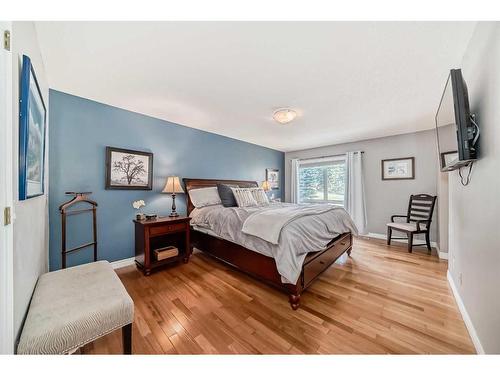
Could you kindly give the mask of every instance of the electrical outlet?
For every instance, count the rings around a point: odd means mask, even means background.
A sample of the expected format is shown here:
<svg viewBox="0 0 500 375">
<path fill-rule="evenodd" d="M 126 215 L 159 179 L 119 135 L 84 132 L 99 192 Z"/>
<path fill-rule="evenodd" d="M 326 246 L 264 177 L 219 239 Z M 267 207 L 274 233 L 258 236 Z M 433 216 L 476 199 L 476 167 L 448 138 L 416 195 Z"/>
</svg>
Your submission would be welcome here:
<svg viewBox="0 0 500 375">
<path fill-rule="evenodd" d="M 459 285 L 462 286 L 463 280 L 461 271 L 459 274 Z"/>
</svg>

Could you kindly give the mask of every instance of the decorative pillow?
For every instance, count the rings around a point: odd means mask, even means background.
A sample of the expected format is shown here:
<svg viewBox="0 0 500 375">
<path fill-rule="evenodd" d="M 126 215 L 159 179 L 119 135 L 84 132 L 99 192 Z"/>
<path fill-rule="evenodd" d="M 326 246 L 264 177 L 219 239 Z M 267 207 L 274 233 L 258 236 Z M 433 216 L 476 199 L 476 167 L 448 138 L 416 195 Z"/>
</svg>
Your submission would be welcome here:
<svg viewBox="0 0 500 375">
<path fill-rule="evenodd" d="M 264 189 L 260 188 L 254 188 L 250 190 L 254 198 L 258 205 L 268 205 L 269 203 L 269 201 Z"/>
<path fill-rule="evenodd" d="M 245 188 L 232 188 L 233 193 L 235 198 L 238 205 L 238 207 L 246 207 L 257 206 L 257 203 L 251 191 L 253 189 Z"/>
<path fill-rule="evenodd" d="M 219 196 L 223 206 L 226 207 L 237 207 L 238 205 L 235 198 L 233 193 L 232 188 L 238 188 L 238 186 L 236 185 L 217 184 L 217 188 Z"/>
<path fill-rule="evenodd" d="M 212 205 L 221 204 L 221 200 L 217 191 L 217 187 L 209 187 L 207 188 L 193 189 L 189 191 L 189 194 L 191 201 L 196 208 L 199 208 Z"/>
</svg>

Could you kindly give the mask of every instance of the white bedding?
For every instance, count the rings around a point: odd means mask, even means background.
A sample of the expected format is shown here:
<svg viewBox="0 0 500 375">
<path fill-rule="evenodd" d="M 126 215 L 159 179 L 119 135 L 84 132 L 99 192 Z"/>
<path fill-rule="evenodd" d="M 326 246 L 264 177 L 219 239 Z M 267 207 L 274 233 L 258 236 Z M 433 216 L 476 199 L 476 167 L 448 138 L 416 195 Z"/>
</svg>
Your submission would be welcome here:
<svg viewBox="0 0 500 375">
<path fill-rule="evenodd" d="M 329 205 L 300 205 L 285 203 L 274 203 L 266 206 L 239 208 L 241 207 L 232 207 L 226 208 L 221 205 L 217 205 L 194 209 L 190 215 L 192 217 L 191 224 L 196 227 L 207 229 L 217 236 L 236 243 L 249 249 L 274 258 L 283 282 L 295 284 L 300 274 L 303 262 L 308 252 L 323 250 L 331 240 L 340 234 L 350 231 L 357 235 L 357 230 L 348 213 L 342 208 Z M 268 219 L 283 211 L 294 212 L 282 223 L 276 243 L 272 243 L 254 235 L 244 233 L 242 229 L 248 218 L 255 214 L 254 220 L 258 220 L 258 216 L 265 212 Z"/>
</svg>

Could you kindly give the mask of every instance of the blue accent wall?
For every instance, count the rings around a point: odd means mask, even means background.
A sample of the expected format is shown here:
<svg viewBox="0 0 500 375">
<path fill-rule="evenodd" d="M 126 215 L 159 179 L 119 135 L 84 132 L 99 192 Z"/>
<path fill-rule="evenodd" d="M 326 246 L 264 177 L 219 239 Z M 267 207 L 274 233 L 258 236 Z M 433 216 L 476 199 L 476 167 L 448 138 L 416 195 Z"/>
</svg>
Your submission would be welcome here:
<svg viewBox="0 0 500 375">
<path fill-rule="evenodd" d="M 49 91 L 49 196 L 50 242 L 50 270 L 59 269 L 61 264 L 61 219 L 58 206 L 71 197 L 65 195 L 65 191 L 92 191 L 90 198 L 98 202 L 97 218 L 98 228 L 98 258 L 114 261 L 134 256 L 134 227 L 132 221 L 136 212 L 131 205 L 134 200 L 144 199 L 147 205 L 142 212 L 169 215 L 171 204 L 171 195 L 160 193 L 169 174 L 182 177 L 256 180 L 260 183 L 265 179 L 265 168 L 276 168 L 280 169 L 281 189 L 274 192 L 276 197 L 281 197 L 283 189 L 284 153 L 267 148 L 128 111 L 54 90 Z M 117 147 L 154 153 L 154 178 L 152 191 L 132 190 L 105 190 L 105 146 Z M 91 214 L 68 217 L 68 246 L 72 247 L 91 241 Z M 93 251 L 89 248 L 68 256 L 68 266 L 91 261 Z M 178 212 L 185 214 L 185 195 L 178 195 L 176 200 Z"/>
</svg>

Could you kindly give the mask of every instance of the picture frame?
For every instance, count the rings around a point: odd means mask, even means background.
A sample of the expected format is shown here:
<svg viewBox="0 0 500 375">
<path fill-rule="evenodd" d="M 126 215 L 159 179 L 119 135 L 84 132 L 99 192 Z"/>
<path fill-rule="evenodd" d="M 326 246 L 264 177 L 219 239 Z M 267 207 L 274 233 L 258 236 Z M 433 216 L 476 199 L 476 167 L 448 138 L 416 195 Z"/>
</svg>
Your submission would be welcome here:
<svg viewBox="0 0 500 375">
<path fill-rule="evenodd" d="M 24 200 L 39 196 L 44 194 L 46 136 L 46 108 L 34 68 L 29 57 L 23 54 L 20 82 L 19 114 L 20 118 L 19 129 L 19 200 Z"/>
<path fill-rule="evenodd" d="M 269 183 L 271 191 L 272 190 L 279 190 L 280 188 L 280 180 L 279 169 L 267 168 L 266 171 L 266 179 Z"/>
<path fill-rule="evenodd" d="M 107 146 L 106 149 L 106 175 L 105 190 L 152 190 L 153 176 L 153 153 Z"/>
<path fill-rule="evenodd" d="M 459 158 L 459 155 L 457 150 L 453 150 L 455 151 L 449 151 L 441 153 L 440 155 L 441 169 L 446 169 L 451 163 L 451 161 L 453 161 Z"/>
<path fill-rule="evenodd" d="M 385 159 L 381 161 L 381 174 L 382 180 L 408 180 L 415 179 L 415 157 L 404 157 L 400 158 Z"/>
</svg>

